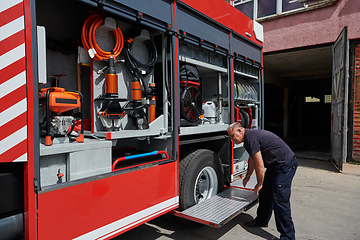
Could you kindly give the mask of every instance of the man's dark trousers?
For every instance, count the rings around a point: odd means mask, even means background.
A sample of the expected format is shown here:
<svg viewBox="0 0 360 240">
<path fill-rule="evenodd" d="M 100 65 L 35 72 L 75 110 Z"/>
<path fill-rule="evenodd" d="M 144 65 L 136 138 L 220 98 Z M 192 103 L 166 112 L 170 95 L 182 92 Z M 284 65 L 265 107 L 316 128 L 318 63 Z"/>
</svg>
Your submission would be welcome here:
<svg viewBox="0 0 360 240">
<path fill-rule="evenodd" d="M 278 232 L 281 234 L 280 238 L 281 240 L 290 239 L 295 239 L 295 231 L 293 222 L 291 217 L 290 198 L 292 181 L 298 165 L 296 158 L 294 157 L 289 163 L 275 166 L 266 170 L 263 186 L 259 193 L 259 206 L 257 210 L 257 214 L 256 221 L 261 225 L 267 225 L 272 215 L 272 210 L 274 210 L 276 224 Z"/>
</svg>

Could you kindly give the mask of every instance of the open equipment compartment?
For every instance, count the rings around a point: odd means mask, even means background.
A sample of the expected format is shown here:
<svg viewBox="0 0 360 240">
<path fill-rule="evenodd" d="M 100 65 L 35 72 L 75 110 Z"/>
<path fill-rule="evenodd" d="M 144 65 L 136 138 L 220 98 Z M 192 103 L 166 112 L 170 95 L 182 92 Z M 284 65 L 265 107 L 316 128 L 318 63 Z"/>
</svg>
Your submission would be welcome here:
<svg viewBox="0 0 360 240">
<path fill-rule="evenodd" d="M 144 0 L 142 4 L 132 1 L 73 1 L 69 0 L 59 1 L 36 0 L 36 25 L 41 26 L 38 31 L 42 43 L 38 42 L 38 48 L 45 52 L 44 56 L 39 55 L 39 65 L 45 70 L 45 80 L 39 81 L 40 153 L 36 183 L 38 215 L 37 219 L 38 239 L 49 239 L 57 229 L 67 229 L 60 237 L 70 239 L 77 237 L 91 238 L 100 233 L 91 231 L 106 226 L 111 222 L 117 224 L 114 230 L 122 232 L 145 222 L 148 214 L 154 217 L 165 213 L 177 207 L 178 203 L 177 190 L 177 180 L 175 176 L 176 158 L 173 151 L 173 123 L 170 118 L 172 114 L 173 86 L 170 80 L 174 72 L 171 58 L 173 45 L 173 37 L 169 31 L 172 21 L 170 3 L 165 1 L 157 1 L 153 4 Z M 80 224 L 84 218 L 98 220 L 91 223 Z M 132 215 L 137 215 L 136 220 L 127 218 Z M 126 208 L 115 208 L 112 206 L 126 206 Z M 165 10 L 160 15 L 159 9 Z M 148 179 L 154 180 L 150 185 Z M 54 104 L 60 102 L 60 106 Z"/>
<path fill-rule="evenodd" d="M 127 6 L 109 0 L 105 5 L 97 5 L 96 1 L 52 1 L 36 0 L 37 25 L 42 26 L 38 31 L 44 33 L 38 38 L 45 40 L 39 46 L 46 54 L 40 57 L 39 65 L 45 70 L 46 78 L 39 83 L 40 97 L 40 143 L 39 188 L 48 191 L 58 188 L 65 183 L 70 186 L 100 176 L 110 176 L 114 170 L 117 174 L 129 172 L 141 168 L 156 166 L 161 163 L 172 161 L 172 142 L 171 137 L 172 123 L 169 119 L 172 94 L 170 79 L 173 72 L 171 56 L 172 52 L 172 40 L 167 28 L 171 23 L 171 15 L 151 16 L 150 14 L 143 17 L 129 10 Z M 65 108 L 60 111 L 52 105 L 51 99 L 55 98 L 55 102 L 65 97 L 65 102 L 75 101 L 69 97 L 71 91 L 75 97 L 82 95 L 81 101 L 76 99 L 76 107 Z M 51 141 L 46 143 L 44 134 L 49 125 Z M 85 137 L 82 141 L 75 142 L 78 136 L 82 127 Z M 170 14 L 170 5 L 159 1 L 160 8 L 169 7 L 168 11 Z M 113 166 L 114 162 L 123 157 L 125 159 Z M 118 11 L 125 7 L 128 11 Z M 57 96 L 58 88 L 62 95 Z M 45 102 L 50 101 L 49 108 Z M 146 6 L 136 6 L 142 9 Z M 48 95 L 50 100 L 45 100 Z M 45 113 L 49 110 L 50 114 Z"/>
<path fill-rule="evenodd" d="M 261 90 L 262 88 L 261 83 L 262 79 L 261 70 L 262 69 L 261 62 L 261 56 L 258 54 L 259 50 L 256 51 L 256 47 L 251 48 L 254 51 L 249 51 L 247 56 L 241 55 L 241 47 L 244 47 L 245 43 L 241 38 L 235 35 L 233 38 L 233 44 L 234 58 L 233 62 L 234 68 L 234 111 L 235 121 L 240 123 L 244 128 L 255 129 L 261 129 L 261 119 L 262 99 Z M 243 143 L 239 144 L 234 144 L 234 160 L 233 171 L 236 175 L 244 173 L 247 169 L 248 165 L 247 161 L 249 157 L 243 146 Z"/>
<path fill-rule="evenodd" d="M 165 33 L 150 28 L 138 27 L 123 21 L 117 20 L 117 24 L 123 31 L 124 39 L 124 47 L 122 52 L 118 58 L 119 63 L 114 64 L 113 74 L 117 75 L 117 97 L 105 97 L 106 85 L 106 71 L 107 63 L 91 60 L 93 85 L 92 88 L 94 104 L 92 116 L 93 116 L 93 127 L 92 134 L 98 137 L 104 137 L 108 139 L 135 138 L 133 137 L 148 138 L 151 136 L 160 137 L 169 137 L 168 126 L 169 128 L 168 109 L 169 104 L 168 97 L 171 93 L 169 88 L 168 77 L 170 70 L 162 56 L 166 56 L 169 51 L 169 43 Z M 114 114 L 111 114 L 112 103 L 107 102 L 118 100 L 121 108 L 113 110 Z M 97 43 L 106 45 L 109 39 L 104 38 Z M 118 114 L 119 119 L 106 120 Z"/>
<path fill-rule="evenodd" d="M 227 127 L 230 122 L 230 92 L 229 88 L 230 78 L 229 72 L 230 58 L 228 54 L 230 48 L 229 33 L 222 28 L 205 18 L 195 17 L 193 12 L 185 6 L 178 6 L 178 11 L 177 16 L 179 20 L 178 29 L 180 37 L 179 45 L 180 77 L 180 86 L 181 90 L 180 95 L 180 110 L 181 114 L 180 125 L 180 136 L 184 136 L 196 134 L 220 132 L 226 131 Z M 182 80 L 187 83 L 187 75 L 181 70 L 187 65 L 193 66 L 196 70 L 199 78 L 195 87 L 190 84 L 184 86 Z M 192 112 L 196 112 L 196 117 L 190 121 L 187 115 Z M 191 94 L 186 94 L 188 90 Z"/>
</svg>

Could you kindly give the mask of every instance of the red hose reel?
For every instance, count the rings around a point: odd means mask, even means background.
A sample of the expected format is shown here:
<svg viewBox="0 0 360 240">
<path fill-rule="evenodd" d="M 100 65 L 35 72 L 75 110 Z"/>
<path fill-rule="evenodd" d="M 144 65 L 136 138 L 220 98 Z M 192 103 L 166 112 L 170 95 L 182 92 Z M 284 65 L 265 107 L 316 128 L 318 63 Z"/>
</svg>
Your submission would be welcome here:
<svg viewBox="0 0 360 240">
<path fill-rule="evenodd" d="M 252 122 L 253 116 L 252 109 L 251 107 L 243 106 L 235 106 L 235 121 L 240 123 L 244 128 L 252 128 Z"/>
<path fill-rule="evenodd" d="M 198 70 L 196 66 L 191 64 L 186 63 L 181 66 L 180 71 L 180 84 L 181 88 L 180 97 L 180 114 L 182 118 L 189 122 L 194 123 L 198 122 L 200 120 L 200 116 L 203 115 L 202 104 L 202 98 L 200 90 L 200 82 Z"/>
</svg>

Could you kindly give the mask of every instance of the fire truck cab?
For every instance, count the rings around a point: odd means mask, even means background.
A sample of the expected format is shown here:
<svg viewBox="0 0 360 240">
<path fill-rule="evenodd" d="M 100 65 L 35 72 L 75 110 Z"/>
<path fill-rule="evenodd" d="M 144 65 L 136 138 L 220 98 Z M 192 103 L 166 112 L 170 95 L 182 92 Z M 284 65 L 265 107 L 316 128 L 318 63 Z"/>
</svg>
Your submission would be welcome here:
<svg viewBox="0 0 360 240">
<path fill-rule="evenodd" d="M 235 179 L 246 171 L 248 155 L 242 145 L 234 145 L 227 135 L 228 124 L 237 121 L 247 128 L 263 128 L 262 26 L 248 18 L 225 1 L 157 0 L 150 1 L 112 0 L 50 0 L 9 0 L 2 3 L 0 9 L 0 190 L 0 235 L 6 239 L 109 239 L 161 215 L 171 213 L 187 221 L 198 222 L 218 228 L 256 202 L 257 198 L 250 189 L 256 184 L 256 179 L 252 179 L 245 190 Z M 210 204 L 220 211 L 211 211 L 212 217 L 202 216 L 209 212 Z"/>
</svg>

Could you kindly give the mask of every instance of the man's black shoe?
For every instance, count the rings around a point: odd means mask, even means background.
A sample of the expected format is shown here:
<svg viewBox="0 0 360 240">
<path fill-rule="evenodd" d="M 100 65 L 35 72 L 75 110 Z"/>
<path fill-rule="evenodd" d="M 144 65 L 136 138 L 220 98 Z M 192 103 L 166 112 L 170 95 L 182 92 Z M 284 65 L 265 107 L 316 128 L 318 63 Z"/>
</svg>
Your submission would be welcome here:
<svg viewBox="0 0 360 240">
<path fill-rule="evenodd" d="M 267 223 L 266 225 L 261 225 L 254 219 L 253 221 L 245 223 L 244 225 L 247 227 L 268 227 Z"/>
</svg>

